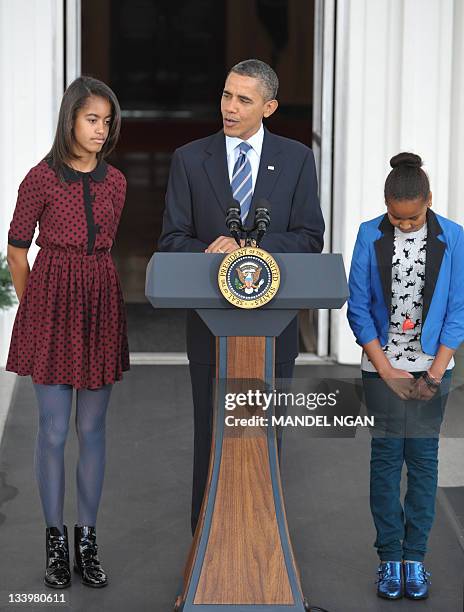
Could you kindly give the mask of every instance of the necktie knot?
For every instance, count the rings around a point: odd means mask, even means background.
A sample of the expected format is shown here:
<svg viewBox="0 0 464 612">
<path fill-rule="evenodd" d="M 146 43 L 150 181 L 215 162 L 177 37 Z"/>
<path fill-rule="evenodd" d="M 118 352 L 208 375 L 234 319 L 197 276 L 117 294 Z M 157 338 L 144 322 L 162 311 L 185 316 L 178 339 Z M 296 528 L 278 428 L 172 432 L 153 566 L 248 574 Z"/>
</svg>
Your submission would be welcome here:
<svg viewBox="0 0 464 612">
<path fill-rule="evenodd" d="M 240 153 L 242 153 L 246 155 L 248 151 L 252 148 L 250 144 L 248 142 L 244 141 L 240 143 L 239 147 Z"/>
</svg>

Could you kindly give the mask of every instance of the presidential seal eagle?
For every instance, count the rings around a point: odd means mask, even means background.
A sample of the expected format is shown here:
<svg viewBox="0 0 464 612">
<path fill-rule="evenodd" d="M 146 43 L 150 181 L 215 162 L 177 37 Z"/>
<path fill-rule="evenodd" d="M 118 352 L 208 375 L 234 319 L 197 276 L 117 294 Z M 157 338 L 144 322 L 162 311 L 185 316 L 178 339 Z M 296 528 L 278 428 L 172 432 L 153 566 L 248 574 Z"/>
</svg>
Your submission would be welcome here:
<svg viewBox="0 0 464 612">
<path fill-rule="evenodd" d="M 246 263 L 236 269 L 241 285 L 239 289 L 243 290 L 247 294 L 251 294 L 254 292 L 258 291 L 259 288 L 264 281 L 263 280 L 259 281 L 259 278 L 263 267 L 256 264 Z"/>
</svg>

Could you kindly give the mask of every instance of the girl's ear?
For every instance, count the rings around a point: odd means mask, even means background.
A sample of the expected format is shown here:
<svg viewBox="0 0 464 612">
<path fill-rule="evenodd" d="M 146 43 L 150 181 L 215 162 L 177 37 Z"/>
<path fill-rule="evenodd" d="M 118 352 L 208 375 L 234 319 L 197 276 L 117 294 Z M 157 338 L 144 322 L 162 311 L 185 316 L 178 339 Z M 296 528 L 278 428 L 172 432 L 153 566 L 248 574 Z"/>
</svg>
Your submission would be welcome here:
<svg viewBox="0 0 464 612">
<path fill-rule="evenodd" d="M 432 192 L 430 191 L 427 203 L 427 207 L 429 207 L 429 209 L 432 205 Z"/>
</svg>

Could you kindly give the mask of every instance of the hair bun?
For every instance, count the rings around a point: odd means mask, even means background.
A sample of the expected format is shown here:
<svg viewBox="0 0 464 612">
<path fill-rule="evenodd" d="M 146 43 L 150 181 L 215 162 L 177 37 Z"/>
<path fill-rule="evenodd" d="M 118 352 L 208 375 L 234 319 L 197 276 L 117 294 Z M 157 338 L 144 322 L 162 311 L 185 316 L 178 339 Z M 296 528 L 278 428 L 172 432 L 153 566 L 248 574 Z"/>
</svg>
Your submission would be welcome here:
<svg viewBox="0 0 464 612">
<path fill-rule="evenodd" d="M 407 152 L 402 152 L 392 157 L 390 161 L 391 168 L 396 168 L 400 166 L 405 166 L 419 168 L 421 167 L 423 163 L 421 157 L 413 153 Z"/>
</svg>

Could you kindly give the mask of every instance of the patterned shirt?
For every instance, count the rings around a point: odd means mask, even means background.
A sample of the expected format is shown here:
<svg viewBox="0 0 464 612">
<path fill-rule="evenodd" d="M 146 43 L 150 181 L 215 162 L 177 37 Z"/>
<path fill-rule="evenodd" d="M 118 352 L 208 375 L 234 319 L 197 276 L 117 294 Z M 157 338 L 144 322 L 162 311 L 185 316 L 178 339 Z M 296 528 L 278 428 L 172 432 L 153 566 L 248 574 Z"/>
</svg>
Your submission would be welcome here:
<svg viewBox="0 0 464 612">
<path fill-rule="evenodd" d="M 424 224 L 418 231 L 405 233 L 395 226 L 392 265 L 392 286 L 390 322 L 387 344 L 382 348 L 393 367 L 411 372 L 427 370 L 432 364 L 434 357 L 423 352 L 420 341 L 422 325 L 423 294 L 424 290 L 427 235 L 427 224 Z M 364 352 L 361 365 L 361 370 L 376 372 L 375 368 Z M 404 329 L 403 325 L 406 320 L 411 320 L 410 329 Z M 453 358 L 447 368 L 455 366 Z"/>
</svg>

